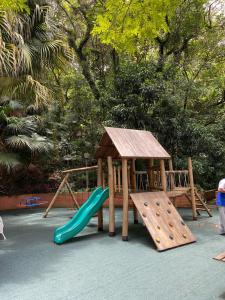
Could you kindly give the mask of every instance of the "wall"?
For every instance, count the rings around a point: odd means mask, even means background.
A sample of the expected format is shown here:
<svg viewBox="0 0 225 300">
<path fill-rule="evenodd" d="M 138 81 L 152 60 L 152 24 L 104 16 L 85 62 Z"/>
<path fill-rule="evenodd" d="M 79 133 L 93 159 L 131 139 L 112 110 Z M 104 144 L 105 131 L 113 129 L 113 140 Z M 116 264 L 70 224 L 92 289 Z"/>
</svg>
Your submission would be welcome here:
<svg viewBox="0 0 225 300">
<path fill-rule="evenodd" d="M 32 197 L 41 197 L 40 202 L 46 202 L 46 203 L 38 207 L 47 207 L 54 195 L 54 193 L 46 193 L 44 194 L 32 194 L 13 196 L 0 196 L 0 211 L 3 210 L 7 210 L 24 208 L 22 204 L 23 204 L 25 198 Z M 54 205 L 54 207 L 64 207 L 71 208 L 74 206 L 70 195 L 68 194 L 60 194 L 57 199 Z M 186 197 L 182 196 L 181 197 L 177 197 L 176 202 L 176 206 L 179 207 L 190 207 L 190 204 Z M 86 200 L 89 194 L 89 192 L 78 192 L 80 193 L 76 193 L 78 203 L 81 204 Z M 115 206 L 117 207 L 121 207 L 122 205 L 122 196 L 118 196 L 115 200 Z M 213 199 L 215 195 L 215 191 L 209 191 L 211 192 L 206 194 L 206 200 L 208 197 L 208 200 Z M 104 207 L 108 207 L 108 200 L 104 203 Z M 131 207 L 132 205 L 131 199 L 129 203 Z"/>
</svg>

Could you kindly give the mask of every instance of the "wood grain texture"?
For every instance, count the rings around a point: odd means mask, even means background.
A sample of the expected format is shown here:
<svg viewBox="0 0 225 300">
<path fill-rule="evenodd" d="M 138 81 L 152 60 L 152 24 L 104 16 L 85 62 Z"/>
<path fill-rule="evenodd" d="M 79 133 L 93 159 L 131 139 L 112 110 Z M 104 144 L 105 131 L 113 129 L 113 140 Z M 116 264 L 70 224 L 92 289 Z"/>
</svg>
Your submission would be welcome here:
<svg viewBox="0 0 225 300">
<path fill-rule="evenodd" d="M 102 186 L 103 176 L 102 163 L 102 159 L 100 159 L 102 158 L 98 159 L 98 163 L 97 176 L 97 186 Z M 101 207 L 98 212 L 98 231 L 102 231 L 103 229 L 103 207 Z"/>
<path fill-rule="evenodd" d="M 215 257 L 212 259 L 218 260 L 224 262 L 225 262 L 225 252 L 223 252 L 219 254 Z"/>
<path fill-rule="evenodd" d="M 185 224 L 181 217 L 169 199 L 165 192 L 147 192 L 143 193 L 134 193 L 130 195 L 142 218 L 158 250 L 161 251 L 165 250 L 190 243 L 195 242 L 196 238 L 192 234 L 189 228 Z"/>
<path fill-rule="evenodd" d="M 112 157 L 108 157 L 107 159 L 108 165 L 108 177 L 109 195 L 109 232 L 111 235 L 114 234 L 115 230 L 115 217 L 114 200 L 114 185 L 113 170 L 113 166 Z"/>
<path fill-rule="evenodd" d="M 131 170 L 131 188 L 132 192 L 134 192 L 135 193 L 137 189 L 136 177 L 135 170 L 136 172 L 135 159 L 132 159 Z M 137 209 L 135 205 L 133 205 L 133 210 L 134 224 L 138 224 L 138 213 Z"/>
<path fill-rule="evenodd" d="M 162 159 L 166 159 L 170 158 L 170 156 L 153 135 L 149 131 L 118 128 L 105 127 L 105 131 L 99 144 L 95 157 L 98 158 L 105 158 L 110 155 L 113 158 L 141 158 L 146 159 L 151 158 Z"/>
<path fill-rule="evenodd" d="M 127 240 L 128 238 L 128 215 L 129 203 L 128 184 L 127 163 L 127 159 L 122 159 L 122 179 L 123 197 L 123 211 L 122 230 L 122 238 L 123 240 Z"/>
<path fill-rule="evenodd" d="M 189 176 L 190 186 L 191 196 L 192 206 L 192 210 L 193 220 L 197 220 L 196 202 L 195 195 L 195 188 L 194 184 L 193 173 L 192 162 L 191 157 L 188 157 L 188 168 Z"/>
</svg>

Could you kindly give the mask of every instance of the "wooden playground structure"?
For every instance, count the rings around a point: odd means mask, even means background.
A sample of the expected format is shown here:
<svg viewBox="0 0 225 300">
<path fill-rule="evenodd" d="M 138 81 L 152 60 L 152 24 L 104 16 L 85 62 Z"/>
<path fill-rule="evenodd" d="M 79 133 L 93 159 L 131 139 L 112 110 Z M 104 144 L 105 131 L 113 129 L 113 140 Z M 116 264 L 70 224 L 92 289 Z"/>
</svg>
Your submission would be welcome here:
<svg viewBox="0 0 225 300">
<path fill-rule="evenodd" d="M 76 207 L 79 207 L 74 194 L 68 182 L 68 178 L 71 173 L 76 172 L 93 170 L 97 170 L 97 186 L 108 186 L 110 190 L 109 197 L 109 236 L 115 236 L 115 199 L 122 196 L 123 202 L 122 231 L 122 240 L 128 241 L 128 218 L 129 202 L 133 202 L 133 213 L 134 223 L 138 223 L 138 211 L 142 218 L 159 251 L 194 242 L 195 238 L 190 231 L 175 208 L 176 204 L 176 198 L 183 195 L 187 198 L 191 205 L 193 219 L 196 220 L 201 211 L 206 211 L 210 217 L 211 213 L 201 196 L 198 192 L 194 184 L 192 165 L 192 160 L 188 157 L 188 166 L 187 170 L 174 170 L 170 156 L 151 133 L 147 131 L 106 127 L 95 156 L 98 162 L 96 166 L 74 169 L 63 171 L 63 176 L 62 181 L 56 193 L 44 215 L 46 217 L 62 188 L 67 187 Z M 146 171 L 136 171 L 136 160 L 143 160 L 147 165 Z M 103 230 L 103 217 L 102 208 L 98 213 L 98 229 Z M 168 164 L 168 170 L 165 169 Z"/>
</svg>

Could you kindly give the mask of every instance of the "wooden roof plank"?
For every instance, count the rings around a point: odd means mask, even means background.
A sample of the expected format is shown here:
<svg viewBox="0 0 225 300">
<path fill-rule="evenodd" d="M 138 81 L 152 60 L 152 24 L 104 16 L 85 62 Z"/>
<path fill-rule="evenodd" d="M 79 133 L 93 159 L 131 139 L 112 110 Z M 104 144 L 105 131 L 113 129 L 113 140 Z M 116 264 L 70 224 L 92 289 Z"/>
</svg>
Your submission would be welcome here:
<svg viewBox="0 0 225 300">
<path fill-rule="evenodd" d="M 152 134 L 151 132 L 142 130 L 138 130 L 119 128 L 105 127 L 105 131 L 100 142 L 99 147 L 96 153 L 96 158 L 106 158 L 107 156 L 111 156 L 114 158 L 141 158 L 146 159 L 150 158 L 161 159 L 167 159 L 171 157 Z"/>
</svg>

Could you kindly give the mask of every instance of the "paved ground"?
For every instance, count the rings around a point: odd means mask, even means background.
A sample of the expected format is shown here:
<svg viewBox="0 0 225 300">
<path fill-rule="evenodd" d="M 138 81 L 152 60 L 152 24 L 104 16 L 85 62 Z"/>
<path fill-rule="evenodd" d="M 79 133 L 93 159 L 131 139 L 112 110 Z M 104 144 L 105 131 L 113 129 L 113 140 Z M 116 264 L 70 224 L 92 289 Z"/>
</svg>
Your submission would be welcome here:
<svg viewBox="0 0 225 300">
<path fill-rule="evenodd" d="M 216 225 L 218 218 L 216 210 L 213 218 L 203 217 L 197 222 L 190 221 L 190 210 L 183 210 L 182 215 L 186 217 L 189 226 L 198 239 L 197 243 L 160 253 L 155 250 L 153 243 L 142 225 L 130 225 L 130 242 L 122 242 L 120 234 L 121 228 L 121 210 L 116 211 L 116 220 L 118 231 L 117 237 L 112 238 L 108 237 L 107 232 L 96 233 L 96 218 L 93 218 L 88 227 L 83 231 L 81 236 L 75 238 L 72 242 L 59 246 L 52 244 L 52 236 L 54 228 L 65 223 L 73 213 L 65 209 L 53 209 L 47 219 L 42 219 L 40 210 L 27 210 L 23 212 L 1 213 L 6 226 L 5 231 L 8 241 L 0 241 L 0 300 L 7 300 L 44 300 L 48 299 L 61 300 L 73 299 L 80 300 L 122 300 L 126 299 L 133 300 L 139 299 L 144 300 L 187 300 L 191 299 L 202 300 L 225 299 L 225 263 L 219 262 L 212 259 L 213 256 L 225 250 L 225 237 L 217 235 Z M 104 213 L 107 222 L 107 209 Z"/>
</svg>

